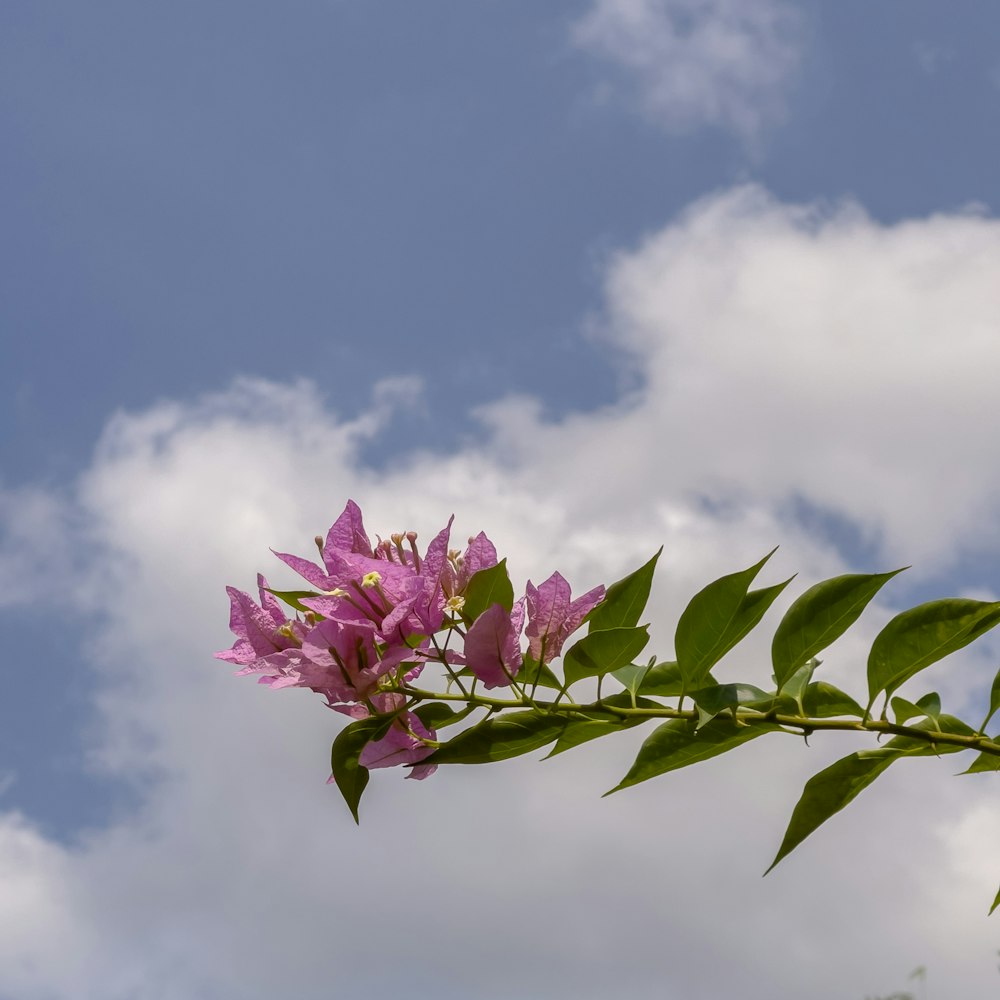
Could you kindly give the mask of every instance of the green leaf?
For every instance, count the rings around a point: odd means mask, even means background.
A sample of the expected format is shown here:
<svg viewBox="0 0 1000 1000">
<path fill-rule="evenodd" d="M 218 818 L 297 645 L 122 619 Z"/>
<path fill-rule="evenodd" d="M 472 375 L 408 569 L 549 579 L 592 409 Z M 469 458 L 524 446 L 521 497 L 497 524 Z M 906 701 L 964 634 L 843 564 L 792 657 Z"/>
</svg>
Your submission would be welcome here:
<svg viewBox="0 0 1000 1000">
<path fill-rule="evenodd" d="M 611 672 L 614 679 L 621 683 L 630 695 L 635 696 L 643 681 L 653 665 L 653 660 L 648 664 L 630 664 Z"/>
<path fill-rule="evenodd" d="M 993 681 L 990 694 L 990 699 L 989 712 L 979 728 L 979 732 L 984 732 L 986 727 L 1000 708 L 1000 672 L 998 672 Z"/>
<path fill-rule="evenodd" d="M 636 693 L 641 694 L 665 696 L 679 696 L 683 689 L 683 678 L 677 663 L 673 661 L 665 661 L 651 666 L 644 675 Z"/>
<path fill-rule="evenodd" d="M 774 696 L 753 685 L 742 683 L 730 683 L 706 687 L 690 693 L 698 712 L 698 726 L 702 727 L 721 712 L 728 709 L 735 709 L 741 706 L 770 706 Z"/>
<path fill-rule="evenodd" d="M 902 757 L 926 756 L 964 751 L 964 747 L 947 744 L 933 744 L 910 736 L 896 736 L 883 747 L 856 752 L 841 759 L 809 779 L 795 808 L 778 853 L 765 874 L 770 871 L 788 854 L 824 822 L 847 805 L 894 762 Z M 911 728 L 923 730 L 972 735 L 971 728 L 953 716 L 941 715 L 936 726 L 929 718 Z"/>
<path fill-rule="evenodd" d="M 318 592 L 309 590 L 295 591 L 282 591 L 265 588 L 268 592 L 294 609 L 304 613 L 317 614 L 309 608 L 301 603 L 301 598 L 311 598 L 323 596 Z"/>
<path fill-rule="evenodd" d="M 494 604 L 501 604 L 508 613 L 512 610 L 514 598 L 513 589 L 506 567 L 506 559 L 502 559 L 497 565 L 479 571 L 472 576 L 467 585 L 464 594 L 465 602 L 460 614 L 466 624 L 470 624 L 486 610 Z"/>
<path fill-rule="evenodd" d="M 1000 892 L 999 890 L 996 896 L 990 909 L 988 915 L 992 915 L 992 914 L 997 908 L 1000 903 Z"/>
<path fill-rule="evenodd" d="M 954 744 L 937 744 L 905 735 L 898 735 L 889 740 L 885 747 L 874 750 L 863 750 L 858 752 L 861 757 L 879 753 L 881 749 L 902 750 L 910 756 L 929 756 L 963 752 L 971 748 Z M 939 732 L 963 736 L 974 736 L 974 731 L 965 723 L 956 717 L 946 714 L 942 714 L 934 718 L 925 718 L 909 728 L 929 732 Z"/>
<path fill-rule="evenodd" d="M 641 716 L 626 718 L 612 716 L 601 718 L 570 718 L 552 750 L 544 759 L 557 755 L 582 744 L 615 732 L 627 730 L 650 720 Z M 640 698 L 633 707 L 630 692 L 621 692 L 595 703 L 595 709 L 602 705 L 611 705 L 622 708 L 657 708 L 662 707 L 655 702 Z"/>
<path fill-rule="evenodd" d="M 664 661 L 650 667 L 640 683 L 637 694 L 669 697 L 681 695 L 684 688 L 683 676 L 677 663 L 673 661 Z M 708 673 L 705 678 L 706 684 L 717 684 L 716 680 L 712 674 Z"/>
<path fill-rule="evenodd" d="M 812 658 L 798 668 L 791 677 L 785 681 L 783 689 L 779 689 L 784 697 L 791 700 L 800 715 L 806 715 L 803 698 L 815 671 L 822 661 Z"/>
<path fill-rule="evenodd" d="M 892 619 L 875 638 L 868 661 L 869 709 L 880 692 L 885 691 L 888 698 L 903 683 L 928 666 L 967 645 L 1000 623 L 1000 602 L 984 602 L 958 598 L 933 601 L 903 612 Z"/>
<path fill-rule="evenodd" d="M 647 603 L 657 561 L 662 551 L 662 545 L 655 555 L 645 564 L 636 571 L 613 584 L 608 588 L 605 597 L 588 615 L 589 633 L 614 628 L 631 627 L 637 625 Z"/>
<path fill-rule="evenodd" d="M 474 705 L 467 706 L 459 710 L 454 709 L 450 705 L 440 701 L 432 701 L 421 705 L 413 710 L 414 713 L 429 730 L 439 730 L 456 723 L 467 717 L 475 709 Z"/>
<path fill-rule="evenodd" d="M 795 808 L 777 855 L 765 873 L 769 873 L 781 860 L 829 818 L 848 804 L 865 788 L 869 785 L 895 760 L 902 755 L 903 751 L 881 748 L 870 752 L 870 757 L 861 757 L 859 753 L 853 753 L 831 765 L 809 779 Z"/>
<path fill-rule="evenodd" d="M 1000 771 L 1000 757 L 984 752 L 980 752 L 970 766 L 964 771 L 959 773 L 962 775 L 995 771 Z"/>
<path fill-rule="evenodd" d="M 825 580 L 811 587 L 792 603 L 779 624 L 772 643 L 772 662 L 779 691 L 801 666 L 841 636 L 856 620 L 885 583 L 904 569 L 878 574 L 848 574 Z"/>
<path fill-rule="evenodd" d="M 845 716 L 863 717 L 865 711 L 853 698 L 829 683 L 821 681 L 811 683 L 807 688 L 802 701 L 805 716 L 815 718 L 831 718 Z"/>
<path fill-rule="evenodd" d="M 563 656 L 563 671 L 567 687 L 585 677 L 601 676 L 619 669 L 631 663 L 642 651 L 648 642 L 648 626 L 614 628 L 590 633 L 578 641 Z"/>
<path fill-rule="evenodd" d="M 940 729 L 941 704 L 939 695 L 935 692 L 931 692 L 922 696 L 915 703 L 918 710 Z"/>
<path fill-rule="evenodd" d="M 922 717 L 924 714 L 918 706 L 900 697 L 896 696 L 891 699 L 891 706 L 895 716 L 895 722 L 900 725 L 905 724 L 909 719 L 917 717 Z"/>
<path fill-rule="evenodd" d="M 331 752 L 331 766 L 336 785 L 346 802 L 355 820 L 359 824 L 358 808 L 360 800 L 369 780 L 369 770 L 360 765 L 358 758 L 366 745 L 379 736 L 379 732 L 385 724 L 385 717 L 377 716 L 354 722 L 345 727 L 334 740 Z M 392 717 L 388 717 L 390 725 Z"/>
<path fill-rule="evenodd" d="M 558 691 L 563 689 L 563 684 L 547 665 L 534 660 L 530 655 L 525 655 L 521 669 L 517 675 L 517 680 L 519 684 L 529 689 L 536 687 L 543 687 Z"/>
<path fill-rule="evenodd" d="M 752 726 L 738 725 L 730 719 L 714 719 L 696 731 L 693 722 L 686 720 L 672 720 L 657 727 L 644 742 L 632 767 L 620 783 L 605 795 L 636 784 L 655 776 L 717 756 L 765 733 L 778 731 L 780 727 L 769 723 L 757 723 Z"/>
<path fill-rule="evenodd" d="M 710 584 L 693 597 L 680 617 L 675 634 L 675 644 L 677 659 L 686 688 L 701 687 L 708 671 L 755 626 L 773 601 L 789 581 L 748 593 L 749 586 L 773 551 L 747 570 L 725 576 Z"/>
<path fill-rule="evenodd" d="M 462 764 L 481 764 L 512 758 L 540 748 L 557 739 L 567 724 L 567 716 L 540 713 L 535 710 L 509 713 L 487 719 L 465 730 L 441 746 L 421 762 L 427 764 L 457 763 Z"/>
</svg>

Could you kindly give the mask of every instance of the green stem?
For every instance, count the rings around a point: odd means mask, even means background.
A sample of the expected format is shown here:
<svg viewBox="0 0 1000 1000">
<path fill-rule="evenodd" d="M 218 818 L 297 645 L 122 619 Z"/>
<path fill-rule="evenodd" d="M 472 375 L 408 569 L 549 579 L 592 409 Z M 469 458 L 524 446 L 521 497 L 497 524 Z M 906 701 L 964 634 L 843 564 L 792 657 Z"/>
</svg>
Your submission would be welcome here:
<svg viewBox="0 0 1000 1000">
<path fill-rule="evenodd" d="M 941 744 L 976 750 L 1000 758 L 1000 745 L 981 734 L 965 735 L 917 728 L 872 718 L 862 719 L 816 718 L 800 715 L 771 712 L 739 711 L 737 717 L 741 725 L 777 725 L 804 733 L 819 731 L 867 732 L 907 737 L 930 744 Z M 404 690 L 407 695 L 418 699 L 458 701 L 495 712 L 511 709 L 533 709 L 540 712 L 563 715 L 575 715 L 581 713 L 606 713 L 625 719 L 698 720 L 698 711 L 671 708 L 667 706 L 652 708 L 631 708 L 612 706 L 605 703 L 580 704 L 575 702 L 558 700 L 550 702 L 495 698 L 481 695 L 467 696 L 428 691 L 407 686 Z"/>
</svg>

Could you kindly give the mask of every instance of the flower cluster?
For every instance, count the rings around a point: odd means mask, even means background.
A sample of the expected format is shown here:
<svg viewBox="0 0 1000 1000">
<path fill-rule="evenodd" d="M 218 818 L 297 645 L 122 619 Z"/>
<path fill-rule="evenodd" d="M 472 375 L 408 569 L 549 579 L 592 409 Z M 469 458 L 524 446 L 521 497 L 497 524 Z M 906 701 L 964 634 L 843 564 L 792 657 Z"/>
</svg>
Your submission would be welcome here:
<svg viewBox="0 0 1000 1000">
<path fill-rule="evenodd" d="M 364 746 L 358 762 L 365 769 L 410 765 L 409 777 L 420 779 L 433 772 L 434 765 L 421 763 L 436 748 L 436 732 L 412 710 L 419 699 L 411 684 L 431 660 L 441 664 L 450 680 L 466 677 L 489 688 L 513 685 L 527 658 L 540 669 L 560 654 L 564 643 L 605 595 L 601 586 L 572 601 L 569 583 L 557 572 L 537 587 L 529 582 L 520 601 L 491 600 L 493 589 L 474 586 L 477 576 L 503 569 L 493 544 L 483 532 L 471 539 L 464 551 L 448 548 L 452 518 L 421 554 L 413 531 L 370 542 L 357 504 L 350 500 L 327 534 L 316 539 L 322 564 L 286 553 L 274 553 L 312 586 L 311 591 L 273 592 L 264 576 L 258 575 L 259 604 L 247 593 L 227 587 L 231 602 L 230 626 L 238 640 L 216 657 L 240 665 L 239 675 L 258 674 L 260 683 L 276 688 L 303 686 L 323 695 L 330 707 L 355 719 L 386 718 L 386 728 Z M 295 612 L 291 617 L 283 610 L 279 597 Z M 453 647 L 456 637 L 465 641 L 461 651 Z M 522 632 L 528 639 L 528 651 L 522 651 Z M 466 598 L 476 592 L 478 598 L 467 606 Z"/>
</svg>

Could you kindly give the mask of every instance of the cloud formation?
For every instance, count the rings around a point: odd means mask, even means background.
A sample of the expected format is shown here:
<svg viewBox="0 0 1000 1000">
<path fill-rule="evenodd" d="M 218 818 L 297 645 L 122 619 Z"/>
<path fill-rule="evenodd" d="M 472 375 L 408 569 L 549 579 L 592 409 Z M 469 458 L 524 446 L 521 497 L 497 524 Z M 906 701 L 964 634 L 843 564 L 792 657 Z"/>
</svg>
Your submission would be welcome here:
<svg viewBox="0 0 1000 1000">
<path fill-rule="evenodd" d="M 796 514 L 795 498 L 856 524 L 882 560 L 947 565 L 961 545 L 997 543 L 982 525 L 998 521 L 1000 473 L 989 460 L 998 406 L 990 377 L 998 368 L 1000 224 L 974 215 L 938 216 L 885 228 L 854 206 L 788 206 L 751 187 L 711 196 L 610 264 L 604 333 L 641 375 L 641 386 L 615 406 L 546 424 L 532 400 L 504 398 L 480 410 L 480 440 L 450 455 L 417 448 L 372 469 L 392 408 L 414 405 L 411 382 L 381 384 L 363 416 L 336 416 L 313 385 L 238 380 L 226 391 L 112 418 L 66 515 L 95 548 L 85 584 L 101 623 L 90 644 L 103 720 L 99 765 L 144 790 L 139 810 L 64 847 L 49 841 L 20 813 L 0 813 L 0 995 L 34 998 L 390 997 L 402 992 L 490 1000 L 518 995 L 595 1000 L 608 996 L 714 998 L 738 990 L 748 1000 L 804 995 L 826 1000 L 890 991 L 921 962 L 952 995 L 984 995 L 995 986 L 994 924 L 986 921 L 1000 811 L 985 798 L 983 776 L 955 781 L 951 761 L 906 762 L 761 882 L 803 780 L 855 742 L 835 738 L 808 751 L 783 737 L 599 801 L 627 768 L 641 735 L 582 748 L 542 765 L 527 759 L 487 768 L 445 768 L 423 784 L 377 774 L 357 831 L 325 777 L 328 746 L 339 721 L 303 691 L 269 692 L 208 658 L 227 643 L 224 583 L 249 586 L 258 568 L 282 578 L 267 548 L 300 551 L 352 495 L 374 533 L 414 527 L 427 539 L 454 509 L 457 538 L 486 527 L 522 584 L 559 568 L 579 591 L 617 577 L 666 544 L 653 607 L 653 650 L 669 655 L 671 629 L 687 597 L 711 578 L 750 564 L 780 541 L 768 583 L 800 570 L 792 592 L 846 568 L 845 554 Z M 883 606 L 829 651 L 824 669 L 833 681 L 856 688 L 866 641 L 889 613 Z M 987 683 L 996 664 L 977 650 L 928 677 L 949 705 Z M 720 669 L 766 677 L 767 626 Z"/>
<path fill-rule="evenodd" d="M 764 129 L 782 118 L 786 94 L 800 63 L 803 43 L 803 18 L 797 7 L 785 0 L 595 0 L 571 29 L 574 43 L 620 70 L 620 79 L 648 117 L 670 131 L 679 132 L 710 124 L 732 130 L 747 140 L 756 140 Z"/>
</svg>

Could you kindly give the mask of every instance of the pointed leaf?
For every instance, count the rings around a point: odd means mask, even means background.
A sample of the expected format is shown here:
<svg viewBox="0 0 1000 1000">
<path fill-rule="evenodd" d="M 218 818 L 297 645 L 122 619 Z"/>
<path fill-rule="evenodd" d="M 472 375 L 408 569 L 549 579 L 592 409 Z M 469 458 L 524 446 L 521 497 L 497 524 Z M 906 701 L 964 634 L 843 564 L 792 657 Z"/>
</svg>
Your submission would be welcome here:
<svg viewBox="0 0 1000 1000">
<path fill-rule="evenodd" d="M 372 717 L 351 723 L 340 732 L 333 743 L 331 753 L 331 767 L 336 785 L 348 805 L 356 823 L 359 823 L 358 809 L 360 800 L 369 780 L 369 770 L 360 765 L 358 759 L 363 749 L 372 739 L 376 738 L 385 721 L 383 717 Z"/>
<path fill-rule="evenodd" d="M 971 748 L 954 744 L 936 744 L 906 735 L 898 735 L 889 740 L 885 747 L 874 750 L 859 750 L 859 755 L 863 757 L 873 753 L 877 754 L 880 749 L 903 750 L 909 756 L 939 756 L 946 754 L 963 752 Z M 908 728 L 929 732 L 939 732 L 963 736 L 974 736 L 974 731 L 965 723 L 956 717 L 946 714 L 942 714 L 934 718 L 925 718 Z"/>
<path fill-rule="evenodd" d="M 508 614 L 513 608 L 514 595 L 506 565 L 506 558 L 495 565 L 476 572 L 468 582 L 464 594 L 465 601 L 461 615 L 466 624 L 470 624 L 492 605 L 500 604 Z"/>
<path fill-rule="evenodd" d="M 422 760 L 422 764 L 480 764 L 512 758 L 540 748 L 556 740 L 568 722 L 565 716 L 544 714 L 534 711 L 523 711 L 510 713 L 487 719 L 463 731 Z"/>
<path fill-rule="evenodd" d="M 635 695 L 653 664 L 652 660 L 649 664 L 631 664 L 613 671 L 612 675 L 631 695 Z"/>
<path fill-rule="evenodd" d="M 1000 771 L 1000 756 L 984 752 L 980 752 L 969 767 L 964 771 L 959 773 L 963 775 L 996 771 Z"/>
<path fill-rule="evenodd" d="M 303 613 L 317 614 L 309 608 L 301 603 L 301 598 L 312 598 L 324 596 L 318 592 L 310 590 L 294 591 L 280 591 L 269 588 L 265 588 L 268 592 L 294 609 Z"/>
<path fill-rule="evenodd" d="M 475 710 L 475 706 L 470 706 L 457 710 L 450 705 L 440 701 L 432 701 L 415 708 L 413 712 L 428 730 L 439 730 L 459 722 Z"/>
<path fill-rule="evenodd" d="M 636 691 L 637 694 L 641 694 L 665 696 L 679 696 L 683 689 L 683 677 L 677 663 L 673 661 L 665 661 L 654 665 L 648 669 Z"/>
<path fill-rule="evenodd" d="M 895 616 L 875 638 L 868 660 L 869 706 L 883 690 L 889 697 L 903 683 L 928 666 L 967 645 L 1000 623 L 1000 602 L 983 602 L 967 599 L 945 599 L 926 603 Z"/>
<path fill-rule="evenodd" d="M 769 872 L 789 853 L 829 818 L 848 804 L 865 788 L 869 785 L 895 760 L 902 755 L 902 751 L 880 748 L 864 759 L 857 753 L 850 754 L 821 771 L 809 779 L 795 808 L 777 855 L 765 873 Z"/>
<path fill-rule="evenodd" d="M 541 687 L 557 690 L 562 690 L 563 684 L 548 666 L 533 659 L 529 654 L 525 654 L 521 671 L 516 675 L 519 684 L 529 689 Z"/>
<path fill-rule="evenodd" d="M 997 908 L 1000 903 L 1000 892 L 999 890 L 996 896 L 990 909 L 988 915 L 992 915 L 992 914 Z"/>
<path fill-rule="evenodd" d="M 648 626 L 615 628 L 590 633 L 574 644 L 563 656 L 563 672 L 567 686 L 585 677 L 601 676 L 619 669 L 631 663 L 642 651 L 648 642 Z"/>
<path fill-rule="evenodd" d="M 816 584 L 808 589 L 792 603 L 779 624 L 772 643 L 772 660 L 776 682 L 780 691 L 788 679 L 805 663 L 837 639 L 855 622 L 868 604 L 887 581 L 904 570 L 878 574 L 852 574 L 835 577 Z"/>
<path fill-rule="evenodd" d="M 803 698 L 815 671 L 822 661 L 812 658 L 798 668 L 785 682 L 783 688 L 779 688 L 781 694 L 792 701 L 800 715 L 806 715 Z M 774 677 L 777 683 L 777 676 Z"/>
<path fill-rule="evenodd" d="M 770 871 L 789 853 L 829 818 L 848 804 L 896 760 L 902 757 L 927 756 L 944 753 L 961 752 L 964 747 L 945 744 L 935 745 L 913 737 L 896 736 L 883 747 L 853 753 L 831 765 L 809 779 L 795 808 L 777 855 L 765 874 Z M 940 718 L 940 731 L 971 735 L 972 729 L 954 717 L 943 714 Z M 912 728 L 926 730 L 938 730 L 931 721 L 926 719 Z"/>
<path fill-rule="evenodd" d="M 648 718 L 640 717 L 623 718 L 619 717 L 571 718 L 552 749 L 545 759 L 557 755 L 582 744 L 612 733 L 629 729 L 649 721 Z M 622 708 L 657 708 L 662 707 L 655 702 L 640 698 L 633 707 L 630 692 L 622 692 L 601 700 L 594 708 L 609 704 Z"/>
<path fill-rule="evenodd" d="M 609 629 L 636 626 L 646 606 L 657 561 L 662 551 L 662 545 L 655 555 L 645 564 L 631 574 L 611 585 L 604 598 L 588 615 L 589 625 L 588 631 L 592 632 Z"/>
<path fill-rule="evenodd" d="M 632 767 L 620 783 L 607 794 L 639 783 L 655 776 L 705 760 L 723 753 L 766 733 L 778 731 L 780 727 L 769 723 L 759 723 L 752 726 L 738 725 L 730 719 L 715 719 L 696 731 L 692 722 L 685 720 L 672 720 L 659 726 L 644 742 Z"/>
<path fill-rule="evenodd" d="M 802 702 L 805 716 L 816 718 L 831 718 L 845 716 L 863 717 L 865 711 L 853 698 L 829 683 L 821 681 L 811 683 L 806 690 Z"/>
<path fill-rule="evenodd" d="M 979 728 L 979 732 L 984 732 L 986 727 L 1000 708 L 1000 672 L 998 672 L 993 681 L 990 694 L 989 712 Z"/>
<path fill-rule="evenodd" d="M 755 707 L 762 706 L 770 707 L 774 696 L 753 685 L 741 683 L 731 683 L 711 686 L 689 693 L 699 713 L 698 726 L 701 727 L 724 710 L 746 706 Z"/>
<path fill-rule="evenodd" d="M 924 714 L 918 706 L 898 696 L 894 696 L 891 700 L 891 706 L 895 717 L 894 721 L 900 725 L 905 724 L 910 718 L 923 717 Z"/>
<path fill-rule="evenodd" d="M 749 586 L 773 551 L 747 570 L 725 576 L 710 584 L 693 597 L 680 617 L 675 634 L 675 646 L 678 663 L 687 688 L 702 687 L 707 672 L 755 626 L 773 601 L 788 582 L 748 593 Z"/>
</svg>

